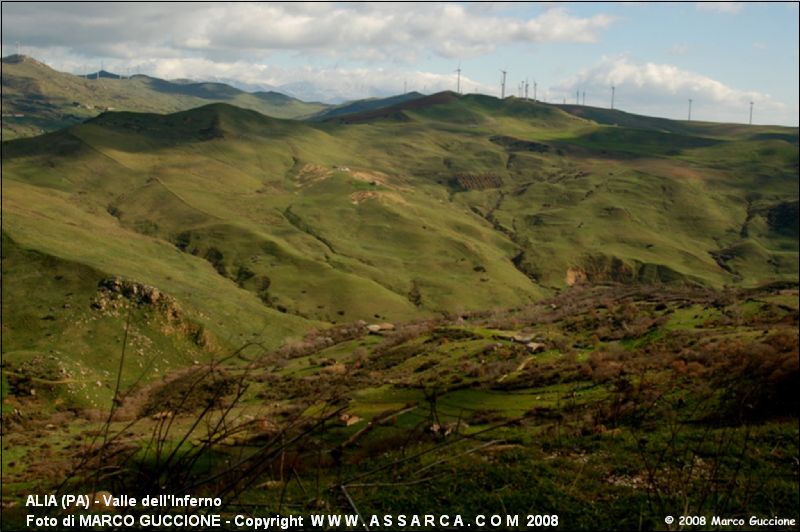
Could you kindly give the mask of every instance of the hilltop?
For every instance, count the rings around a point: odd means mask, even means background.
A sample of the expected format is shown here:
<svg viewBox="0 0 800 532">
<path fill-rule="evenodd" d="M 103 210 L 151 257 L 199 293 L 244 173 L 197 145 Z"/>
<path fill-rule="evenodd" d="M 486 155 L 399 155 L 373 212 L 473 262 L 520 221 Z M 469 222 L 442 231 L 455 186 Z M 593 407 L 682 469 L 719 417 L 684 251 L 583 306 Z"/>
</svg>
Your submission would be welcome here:
<svg viewBox="0 0 800 532">
<path fill-rule="evenodd" d="M 314 114 L 326 108 L 325 104 L 304 102 L 279 93 L 271 92 L 249 93 L 222 83 L 198 82 L 184 80 L 170 81 L 143 75 L 123 76 L 105 71 L 91 73 L 81 76 L 56 71 L 43 63 L 25 55 L 12 55 L 2 59 L 3 69 L 2 79 L 3 91 L 3 135 L 6 140 L 21 136 L 31 136 L 79 123 L 107 110 L 169 113 L 201 106 L 213 102 L 224 102 L 272 116 L 284 118 L 295 118 Z"/>
</svg>

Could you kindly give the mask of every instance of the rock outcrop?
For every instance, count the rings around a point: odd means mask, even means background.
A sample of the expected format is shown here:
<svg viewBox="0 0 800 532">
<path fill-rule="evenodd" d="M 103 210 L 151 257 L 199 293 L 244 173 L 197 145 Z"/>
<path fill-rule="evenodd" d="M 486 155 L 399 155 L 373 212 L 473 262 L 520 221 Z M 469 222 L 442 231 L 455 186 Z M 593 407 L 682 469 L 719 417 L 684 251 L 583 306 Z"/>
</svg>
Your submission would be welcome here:
<svg viewBox="0 0 800 532">
<path fill-rule="evenodd" d="M 189 320 L 185 313 L 176 300 L 156 287 L 114 276 L 103 279 L 98 284 L 98 291 L 91 304 L 92 308 L 101 312 L 113 314 L 132 305 L 136 307 L 150 309 L 156 312 L 161 318 L 162 331 L 166 333 L 175 333 L 187 336 L 197 345 L 209 350 L 214 344 L 210 333 L 201 325 Z"/>
</svg>

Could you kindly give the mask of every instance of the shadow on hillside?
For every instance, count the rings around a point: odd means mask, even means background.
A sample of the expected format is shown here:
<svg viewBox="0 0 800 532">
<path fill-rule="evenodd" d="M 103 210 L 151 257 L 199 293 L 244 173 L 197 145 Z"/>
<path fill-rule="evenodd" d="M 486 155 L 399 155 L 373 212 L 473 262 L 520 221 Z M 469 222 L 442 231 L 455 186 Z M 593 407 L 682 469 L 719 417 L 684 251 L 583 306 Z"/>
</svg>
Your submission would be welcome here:
<svg viewBox="0 0 800 532">
<path fill-rule="evenodd" d="M 618 128 L 605 128 L 568 139 L 559 144 L 566 145 L 575 145 L 605 154 L 624 155 L 631 157 L 674 156 L 683 154 L 686 150 L 716 146 L 726 143 L 727 140 L 651 130 L 633 129 L 620 127 Z"/>
</svg>

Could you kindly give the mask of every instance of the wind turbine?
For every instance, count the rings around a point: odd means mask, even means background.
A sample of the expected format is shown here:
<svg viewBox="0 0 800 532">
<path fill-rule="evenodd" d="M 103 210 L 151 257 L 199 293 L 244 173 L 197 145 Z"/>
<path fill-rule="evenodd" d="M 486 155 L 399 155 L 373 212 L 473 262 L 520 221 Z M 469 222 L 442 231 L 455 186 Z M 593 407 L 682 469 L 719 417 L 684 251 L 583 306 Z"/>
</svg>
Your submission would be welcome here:
<svg viewBox="0 0 800 532">
<path fill-rule="evenodd" d="M 692 105 L 693 100 L 691 98 L 689 99 L 688 100 L 688 121 L 691 121 L 691 117 Z"/>
<path fill-rule="evenodd" d="M 528 78 L 526 78 L 525 83 L 525 92 L 524 96 L 526 100 L 528 100 L 529 88 L 529 83 Z"/>
<path fill-rule="evenodd" d="M 537 83 L 534 79 L 533 88 L 534 86 L 533 100 L 536 101 L 537 101 Z"/>
<path fill-rule="evenodd" d="M 749 121 L 749 125 L 752 125 L 753 110 L 754 102 L 752 101 L 750 101 L 750 106 Z"/>
<path fill-rule="evenodd" d="M 615 87 L 613 84 L 611 87 L 611 108 L 613 111 L 614 107 Z"/>
<path fill-rule="evenodd" d="M 459 62 L 458 68 L 454 71 L 457 72 L 457 93 L 460 94 L 460 77 L 462 70 Z"/>
<path fill-rule="evenodd" d="M 502 74 L 501 89 L 501 99 L 504 99 L 505 95 L 505 88 L 507 71 L 505 70 L 499 70 Z"/>
</svg>

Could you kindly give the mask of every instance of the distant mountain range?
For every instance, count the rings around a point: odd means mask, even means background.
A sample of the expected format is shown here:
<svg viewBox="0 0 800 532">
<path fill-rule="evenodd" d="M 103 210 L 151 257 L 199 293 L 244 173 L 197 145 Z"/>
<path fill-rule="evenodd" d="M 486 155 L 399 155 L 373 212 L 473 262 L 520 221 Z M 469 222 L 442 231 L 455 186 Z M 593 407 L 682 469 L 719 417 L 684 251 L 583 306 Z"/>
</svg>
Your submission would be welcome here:
<svg viewBox="0 0 800 532">
<path fill-rule="evenodd" d="M 213 82 L 197 82 L 185 80 L 170 81 L 143 75 L 125 77 L 105 70 L 81 76 L 59 72 L 32 58 L 20 55 L 14 55 L 2 59 L 3 106 L 3 139 L 34 135 L 79 123 L 106 110 L 118 110 L 165 113 L 180 111 L 216 102 L 224 102 L 279 118 L 296 118 L 311 115 L 327 108 L 325 104 L 304 102 L 276 92 L 259 92 L 249 93 L 226 84 Z"/>
<path fill-rule="evenodd" d="M 321 102 L 330 105 L 340 105 L 352 100 L 347 94 L 340 92 L 333 91 L 327 87 L 322 87 L 314 83 L 307 81 L 302 81 L 287 83 L 279 85 L 273 85 L 266 83 L 251 83 L 228 77 L 213 77 L 208 80 L 227 84 L 247 92 L 258 92 L 271 91 L 280 92 L 304 101 L 310 101 Z"/>
<path fill-rule="evenodd" d="M 105 70 L 79 75 L 60 72 L 28 56 L 13 55 L 2 59 L 3 67 L 2 81 L 3 87 L 3 136 L 5 140 L 36 135 L 76 124 L 107 110 L 167 113 L 185 110 L 216 102 L 228 103 L 242 108 L 255 110 L 270 117 L 321 120 L 354 112 L 377 109 L 421 97 L 417 92 L 383 98 L 374 98 L 342 103 L 342 96 L 329 94 L 310 84 L 301 82 L 276 87 L 266 84 L 247 84 L 230 79 L 205 81 L 183 79 L 167 80 L 145 75 L 125 76 Z"/>
</svg>

